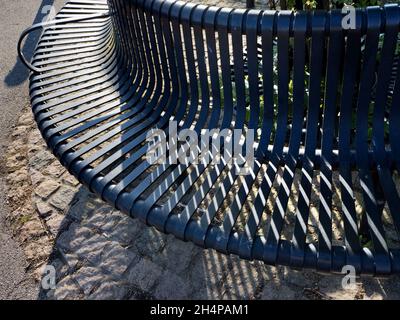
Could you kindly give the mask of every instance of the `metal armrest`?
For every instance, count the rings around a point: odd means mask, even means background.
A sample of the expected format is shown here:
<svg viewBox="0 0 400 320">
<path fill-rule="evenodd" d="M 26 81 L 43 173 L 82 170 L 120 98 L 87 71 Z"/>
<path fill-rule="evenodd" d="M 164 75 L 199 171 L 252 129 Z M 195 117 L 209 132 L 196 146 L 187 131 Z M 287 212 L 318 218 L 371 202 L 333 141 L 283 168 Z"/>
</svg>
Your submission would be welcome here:
<svg viewBox="0 0 400 320">
<path fill-rule="evenodd" d="M 27 68 L 33 72 L 37 73 L 41 72 L 41 69 L 34 66 L 28 61 L 22 52 L 21 47 L 23 41 L 26 36 L 31 32 L 38 29 L 42 28 L 46 28 L 54 25 L 82 21 L 110 16 L 109 12 L 104 13 L 88 15 L 80 17 L 74 18 L 58 19 L 35 24 L 23 31 L 20 37 L 17 45 L 18 55 L 21 60 Z"/>
</svg>

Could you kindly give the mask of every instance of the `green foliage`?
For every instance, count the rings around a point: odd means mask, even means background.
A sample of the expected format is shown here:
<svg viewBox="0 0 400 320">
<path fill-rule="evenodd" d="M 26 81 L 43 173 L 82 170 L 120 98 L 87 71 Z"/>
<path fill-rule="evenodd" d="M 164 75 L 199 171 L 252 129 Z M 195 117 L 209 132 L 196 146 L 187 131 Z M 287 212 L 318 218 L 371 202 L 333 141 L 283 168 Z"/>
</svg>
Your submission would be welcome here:
<svg viewBox="0 0 400 320">
<path fill-rule="evenodd" d="M 315 0 L 303 0 L 303 3 L 304 9 L 311 10 L 316 9 L 317 5 L 317 1 Z"/>
</svg>

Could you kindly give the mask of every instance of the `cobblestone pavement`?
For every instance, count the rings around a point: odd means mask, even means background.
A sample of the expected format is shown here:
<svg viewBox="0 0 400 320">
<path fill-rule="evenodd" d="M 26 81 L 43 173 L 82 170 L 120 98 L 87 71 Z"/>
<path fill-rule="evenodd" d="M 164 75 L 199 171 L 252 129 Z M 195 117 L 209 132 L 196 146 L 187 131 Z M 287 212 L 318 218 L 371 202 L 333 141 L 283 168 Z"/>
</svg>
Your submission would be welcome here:
<svg viewBox="0 0 400 320">
<path fill-rule="evenodd" d="M 11 138 L 12 142 L 6 156 L 7 183 L 9 187 L 8 200 L 13 209 L 7 218 L 15 237 L 22 246 L 29 263 L 29 270 L 39 285 L 45 265 L 52 265 L 56 270 L 56 288 L 51 290 L 41 290 L 38 298 L 43 299 L 396 299 L 400 298 L 400 277 L 393 277 L 387 280 L 367 278 L 359 279 L 354 289 L 342 290 L 342 276 L 325 276 L 312 272 L 298 272 L 285 267 L 271 267 L 259 262 L 248 262 L 235 257 L 222 255 L 212 250 L 205 250 L 163 234 L 115 210 L 94 196 L 63 168 L 55 157 L 48 151 L 32 118 L 30 109 L 26 108 Z M 244 1 L 225 0 L 221 1 L 209 0 L 196 2 L 229 6 L 244 7 Z"/>
<path fill-rule="evenodd" d="M 400 280 L 398 276 L 387 280 L 362 278 L 352 290 L 343 290 L 341 286 L 342 276 L 323 276 L 313 272 L 298 272 L 285 267 L 271 267 L 259 262 L 248 262 L 210 250 L 205 250 L 163 234 L 115 210 L 94 196 L 64 169 L 46 147 L 28 109 L 22 115 L 12 137 L 13 142 L 8 150 L 7 163 L 9 189 L 8 200 L 15 208 L 7 218 L 13 227 L 14 235 L 23 246 L 32 274 L 39 283 L 44 265 L 52 265 L 56 268 L 57 285 L 55 290 L 41 290 L 39 297 L 43 299 L 253 299 L 367 299 L 400 298 Z"/>
</svg>

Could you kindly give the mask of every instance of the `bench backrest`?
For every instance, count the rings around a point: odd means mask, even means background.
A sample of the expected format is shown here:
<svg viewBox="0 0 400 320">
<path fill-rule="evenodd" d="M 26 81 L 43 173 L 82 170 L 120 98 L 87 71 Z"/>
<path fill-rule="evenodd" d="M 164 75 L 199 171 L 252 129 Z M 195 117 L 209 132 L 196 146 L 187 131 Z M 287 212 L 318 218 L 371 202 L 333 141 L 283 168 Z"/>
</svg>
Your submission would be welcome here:
<svg viewBox="0 0 400 320">
<path fill-rule="evenodd" d="M 359 161 L 390 162 L 400 167 L 400 114 L 400 74 L 397 70 L 400 50 L 399 32 L 400 20 L 400 6 L 395 4 L 382 7 L 370 7 L 347 14 L 340 11 L 324 12 L 303 12 L 246 10 L 211 7 L 178 1 L 148 0 L 109 0 L 114 26 L 118 39 L 118 47 L 126 65 L 142 79 L 154 98 L 154 108 L 164 108 L 164 117 L 173 116 L 187 127 L 196 119 L 198 128 L 225 128 L 229 127 L 257 129 L 258 138 L 257 156 L 266 156 L 272 152 L 279 156 L 285 153 L 297 158 L 301 155 L 313 163 L 317 158 L 330 162 L 353 163 L 356 154 Z"/>
</svg>

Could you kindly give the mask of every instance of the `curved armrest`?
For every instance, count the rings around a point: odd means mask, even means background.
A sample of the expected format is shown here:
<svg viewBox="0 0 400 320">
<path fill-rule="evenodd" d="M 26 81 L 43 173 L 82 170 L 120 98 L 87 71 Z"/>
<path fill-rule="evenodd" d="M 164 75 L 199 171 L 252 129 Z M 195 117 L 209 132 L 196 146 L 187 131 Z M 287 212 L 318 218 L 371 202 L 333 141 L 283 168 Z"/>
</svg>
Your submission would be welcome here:
<svg viewBox="0 0 400 320">
<path fill-rule="evenodd" d="M 17 47 L 18 55 L 21 60 L 27 68 L 34 72 L 38 73 L 41 72 L 40 68 L 35 67 L 26 59 L 22 52 L 21 47 L 23 41 L 26 36 L 31 32 L 40 28 L 44 28 L 58 24 L 63 24 L 73 22 L 88 20 L 97 18 L 108 17 L 110 16 L 109 12 L 104 13 L 88 15 L 80 17 L 74 18 L 70 18 L 54 20 L 49 21 L 35 24 L 23 31 L 19 39 Z"/>
</svg>

